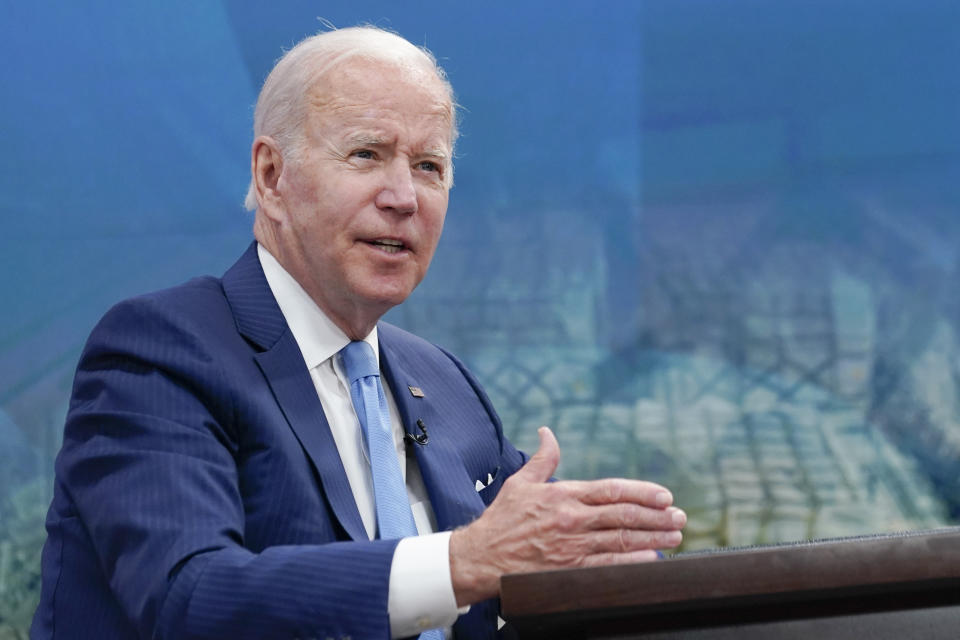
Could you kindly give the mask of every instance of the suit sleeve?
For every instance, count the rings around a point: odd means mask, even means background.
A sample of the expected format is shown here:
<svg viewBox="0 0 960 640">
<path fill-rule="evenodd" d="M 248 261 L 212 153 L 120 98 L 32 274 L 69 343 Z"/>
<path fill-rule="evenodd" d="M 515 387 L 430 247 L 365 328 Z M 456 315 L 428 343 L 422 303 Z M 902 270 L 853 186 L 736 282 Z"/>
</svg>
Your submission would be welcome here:
<svg viewBox="0 0 960 640">
<path fill-rule="evenodd" d="M 235 457 L 238 453 L 238 423 L 229 385 L 222 383 L 228 375 L 195 330 L 165 312 L 157 300 L 126 302 L 112 310 L 92 333 L 77 372 L 57 473 L 95 547 L 98 562 L 123 610 L 143 638 L 388 637 L 387 592 L 390 565 L 396 541 L 340 542 L 318 545 L 273 546 L 255 554 L 244 546 L 244 510 Z"/>
</svg>

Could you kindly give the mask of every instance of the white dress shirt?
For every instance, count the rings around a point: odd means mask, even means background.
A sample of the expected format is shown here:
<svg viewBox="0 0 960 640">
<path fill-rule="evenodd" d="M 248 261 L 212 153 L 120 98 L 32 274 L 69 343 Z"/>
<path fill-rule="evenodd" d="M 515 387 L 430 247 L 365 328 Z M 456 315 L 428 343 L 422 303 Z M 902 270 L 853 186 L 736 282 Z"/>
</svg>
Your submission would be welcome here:
<svg viewBox="0 0 960 640">
<path fill-rule="evenodd" d="M 339 353 L 350 341 L 344 332 L 328 318 L 298 283 L 263 246 L 258 245 L 258 256 L 269 286 L 299 347 L 311 376 L 338 449 L 355 501 L 368 536 L 373 539 L 376 532 L 376 513 L 370 465 Z M 436 533 L 436 521 L 419 468 L 413 456 L 407 456 L 399 414 L 393 394 L 386 380 L 381 378 L 388 405 L 396 450 L 419 536 L 402 539 L 396 549 L 391 565 L 388 606 L 392 638 L 398 638 L 417 634 L 426 629 L 450 626 L 465 609 L 458 611 L 452 586 L 449 561 L 449 532 Z M 364 340 L 371 345 L 379 362 L 379 347 L 376 327 Z"/>
</svg>

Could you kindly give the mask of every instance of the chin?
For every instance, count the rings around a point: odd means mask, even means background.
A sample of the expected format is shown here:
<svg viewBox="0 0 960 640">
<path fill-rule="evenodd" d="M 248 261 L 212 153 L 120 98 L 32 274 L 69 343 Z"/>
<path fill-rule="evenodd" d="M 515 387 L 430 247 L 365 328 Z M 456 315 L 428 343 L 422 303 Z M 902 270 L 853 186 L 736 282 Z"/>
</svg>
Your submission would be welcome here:
<svg viewBox="0 0 960 640">
<path fill-rule="evenodd" d="M 362 296 L 372 305 L 379 306 L 384 308 L 384 313 L 391 308 L 404 302 L 412 292 L 415 287 L 409 286 L 383 285 L 381 286 L 374 286 L 367 289 Z"/>
<path fill-rule="evenodd" d="M 364 288 L 371 297 L 398 304 L 402 303 L 415 289 L 422 279 L 414 274 L 407 273 L 402 275 L 398 274 L 383 275 L 372 278 L 366 282 Z"/>
</svg>

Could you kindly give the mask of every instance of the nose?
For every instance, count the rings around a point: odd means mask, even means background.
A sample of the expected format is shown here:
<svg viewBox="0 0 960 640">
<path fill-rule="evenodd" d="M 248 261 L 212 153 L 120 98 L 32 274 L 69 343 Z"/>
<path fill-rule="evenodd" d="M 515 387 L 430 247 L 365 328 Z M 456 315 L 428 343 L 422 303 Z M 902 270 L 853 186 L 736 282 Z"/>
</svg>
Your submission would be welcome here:
<svg viewBox="0 0 960 640">
<path fill-rule="evenodd" d="M 376 204 L 379 209 L 392 210 L 402 214 L 412 214 L 417 212 L 418 205 L 412 170 L 404 160 L 397 159 L 386 166 L 383 184 L 376 197 Z"/>
</svg>

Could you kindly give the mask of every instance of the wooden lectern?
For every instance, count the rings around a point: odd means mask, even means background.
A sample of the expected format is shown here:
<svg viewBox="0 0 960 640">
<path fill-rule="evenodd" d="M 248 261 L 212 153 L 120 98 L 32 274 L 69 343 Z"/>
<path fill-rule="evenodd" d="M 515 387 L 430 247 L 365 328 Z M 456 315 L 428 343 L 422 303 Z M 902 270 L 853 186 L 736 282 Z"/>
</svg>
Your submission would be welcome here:
<svg viewBox="0 0 960 640">
<path fill-rule="evenodd" d="M 521 638 L 576 638 L 738 640 L 767 639 L 854 639 L 859 640 L 960 639 L 960 526 L 932 531 L 831 540 L 770 547 L 683 554 L 659 562 L 503 576 L 501 587 L 502 616 L 515 628 Z"/>
</svg>

